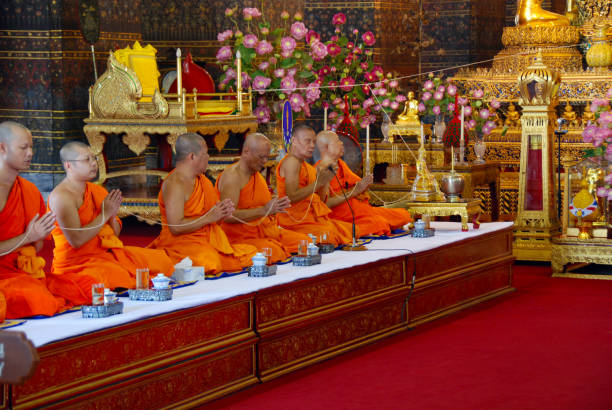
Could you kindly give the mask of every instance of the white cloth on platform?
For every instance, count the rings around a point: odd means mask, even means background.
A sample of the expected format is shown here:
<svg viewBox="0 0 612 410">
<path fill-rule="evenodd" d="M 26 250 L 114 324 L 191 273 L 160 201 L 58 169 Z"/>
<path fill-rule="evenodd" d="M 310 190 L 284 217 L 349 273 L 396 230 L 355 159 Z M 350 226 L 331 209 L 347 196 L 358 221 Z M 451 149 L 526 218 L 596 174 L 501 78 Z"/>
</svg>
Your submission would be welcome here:
<svg viewBox="0 0 612 410">
<path fill-rule="evenodd" d="M 368 251 L 350 253 L 339 251 L 322 255 L 322 264 L 308 267 L 300 267 L 290 264 L 280 265 L 275 276 L 260 278 L 249 277 L 245 274 L 214 280 L 201 281 L 191 286 L 175 289 L 172 300 L 163 302 L 150 302 L 132 301 L 127 298 L 120 298 L 124 305 L 123 314 L 97 319 L 83 319 L 80 311 L 45 319 L 29 320 L 24 324 L 7 330 L 24 332 L 37 348 L 49 343 L 119 325 L 170 312 L 207 304 L 254 292 L 266 288 L 287 283 L 341 269 L 362 265 L 380 260 L 412 253 L 418 253 L 470 238 L 496 231 L 512 226 L 513 222 L 503 222 L 483 223 L 478 230 L 471 229 L 467 232 L 461 232 L 461 224 L 454 222 L 431 222 L 436 231 L 435 236 L 428 238 L 412 238 L 408 236 L 384 240 L 375 240 L 368 244 Z"/>
</svg>

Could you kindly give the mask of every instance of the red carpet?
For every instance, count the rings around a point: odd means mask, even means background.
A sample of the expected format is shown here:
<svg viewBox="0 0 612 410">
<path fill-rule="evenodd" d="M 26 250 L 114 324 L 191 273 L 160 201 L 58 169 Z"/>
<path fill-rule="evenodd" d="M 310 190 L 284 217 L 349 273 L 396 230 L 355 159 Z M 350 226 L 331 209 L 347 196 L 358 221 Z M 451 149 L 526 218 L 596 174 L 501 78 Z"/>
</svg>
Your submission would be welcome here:
<svg viewBox="0 0 612 410">
<path fill-rule="evenodd" d="M 515 265 L 515 280 L 516 292 L 333 359 L 273 381 L 256 386 L 209 404 L 207 408 L 256 409 L 394 409 L 403 408 L 426 409 L 611 409 L 612 402 L 612 281 L 550 278 L 550 267 L 543 265 Z"/>
</svg>

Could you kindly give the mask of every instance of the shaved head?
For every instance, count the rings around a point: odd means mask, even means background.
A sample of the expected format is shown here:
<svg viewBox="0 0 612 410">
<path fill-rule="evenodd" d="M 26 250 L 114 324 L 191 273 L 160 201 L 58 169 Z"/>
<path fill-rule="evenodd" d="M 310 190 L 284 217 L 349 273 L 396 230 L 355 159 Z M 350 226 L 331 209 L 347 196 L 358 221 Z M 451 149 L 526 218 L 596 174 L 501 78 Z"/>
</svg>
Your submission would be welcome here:
<svg viewBox="0 0 612 410">
<path fill-rule="evenodd" d="M 88 150 L 90 149 L 89 145 L 79 141 L 71 141 L 62 146 L 59 153 L 62 164 L 68 161 L 72 161 L 76 160 L 80 153 L 84 150 Z"/>
<path fill-rule="evenodd" d="M 254 133 L 250 133 L 246 136 L 243 148 L 243 150 L 246 149 L 252 150 L 264 144 L 270 145 L 270 141 L 265 135 L 261 133 L 256 132 Z"/>
<path fill-rule="evenodd" d="M 335 132 L 327 130 L 325 130 L 318 133 L 316 139 L 316 143 L 317 147 L 320 152 L 326 151 L 330 143 L 336 142 L 339 138 Z"/>
<path fill-rule="evenodd" d="M 0 142 L 5 144 L 9 144 L 17 135 L 20 131 L 25 132 L 29 134 L 29 130 L 21 124 L 13 121 L 7 121 L 0 123 Z"/>
<path fill-rule="evenodd" d="M 194 133 L 186 133 L 179 136 L 175 144 L 176 158 L 177 163 L 184 160 L 188 155 L 192 153 L 198 155 L 202 149 L 202 143 L 205 142 L 204 138 L 198 134 Z"/>
<path fill-rule="evenodd" d="M 305 125 L 301 124 L 303 125 L 299 125 L 293 129 L 293 134 L 292 134 L 294 138 L 300 138 L 306 135 L 310 135 L 311 133 L 316 135 L 314 129 L 309 126 Z"/>
</svg>

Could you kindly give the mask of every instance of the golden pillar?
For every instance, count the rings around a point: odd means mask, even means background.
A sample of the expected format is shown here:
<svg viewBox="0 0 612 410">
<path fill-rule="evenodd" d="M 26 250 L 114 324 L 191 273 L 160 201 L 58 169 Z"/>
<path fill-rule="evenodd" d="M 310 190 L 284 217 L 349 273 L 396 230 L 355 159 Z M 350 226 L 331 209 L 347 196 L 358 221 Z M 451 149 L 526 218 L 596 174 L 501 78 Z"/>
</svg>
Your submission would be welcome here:
<svg viewBox="0 0 612 410">
<path fill-rule="evenodd" d="M 551 238 L 559 234 L 559 222 L 557 217 L 553 168 L 553 139 L 555 115 L 554 104 L 560 81 L 560 76 L 558 72 L 550 70 L 543 64 L 541 55 L 539 51 L 533 64 L 521 73 L 518 78 L 520 95 L 519 102 L 523 109 L 521 120 L 522 128 L 520 160 L 518 208 L 515 224 L 513 251 L 518 260 L 551 261 Z"/>
</svg>

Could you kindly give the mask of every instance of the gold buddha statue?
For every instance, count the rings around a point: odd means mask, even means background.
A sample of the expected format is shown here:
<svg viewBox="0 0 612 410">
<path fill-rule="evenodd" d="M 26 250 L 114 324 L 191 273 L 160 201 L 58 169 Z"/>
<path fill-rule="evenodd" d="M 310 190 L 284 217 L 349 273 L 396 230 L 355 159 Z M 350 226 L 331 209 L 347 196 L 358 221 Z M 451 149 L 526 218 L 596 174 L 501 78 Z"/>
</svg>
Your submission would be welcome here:
<svg viewBox="0 0 612 410">
<path fill-rule="evenodd" d="M 518 0 L 517 13 L 515 20 L 517 26 L 543 27 L 562 26 L 569 26 L 571 21 L 565 16 L 544 10 L 541 6 L 542 0 Z"/>
<path fill-rule="evenodd" d="M 512 127 L 519 127 L 520 125 L 520 114 L 521 113 L 516 110 L 516 106 L 512 103 L 510 103 L 509 107 L 508 105 L 508 110 L 506 114 L 506 119 L 504 123 L 505 126 Z"/>
<path fill-rule="evenodd" d="M 418 106 L 419 102 L 414 97 L 414 92 L 410 91 L 408 94 L 404 110 L 397 118 L 396 125 L 420 126 L 420 121 L 418 115 Z"/>
<path fill-rule="evenodd" d="M 579 120 L 576 113 L 573 109 L 571 105 L 569 103 L 567 100 L 562 117 L 566 120 L 569 127 L 575 128 L 579 127 Z"/>
<path fill-rule="evenodd" d="M 570 206 L 570 212 L 576 219 L 576 224 L 579 229 L 579 233 L 578 237 L 582 239 L 588 239 L 592 237 L 591 230 L 593 222 L 598 220 L 602 213 L 600 210 L 600 203 L 599 199 L 596 195 L 597 184 L 603 176 L 603 170 L 599 168 L 591 168 L 587 170 L 584 166 L 582 172 L 583 177 L 580 181 L 581 188 L 572 199 Z"/>
<path fill-rule="evenodd" d="M 596 119 L 594 114 L 591 109 L 591 105 L 589 102 L 586 106 L 582 115 L 582 125 L 585 126 L 589 124 L 590 123 L 594 123 Z"/>
</svg>

